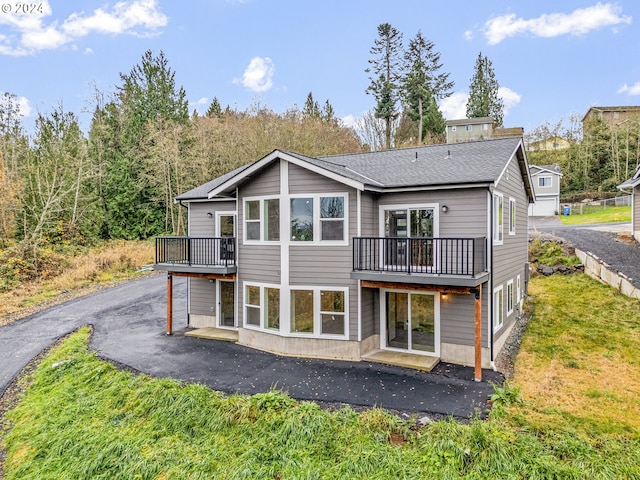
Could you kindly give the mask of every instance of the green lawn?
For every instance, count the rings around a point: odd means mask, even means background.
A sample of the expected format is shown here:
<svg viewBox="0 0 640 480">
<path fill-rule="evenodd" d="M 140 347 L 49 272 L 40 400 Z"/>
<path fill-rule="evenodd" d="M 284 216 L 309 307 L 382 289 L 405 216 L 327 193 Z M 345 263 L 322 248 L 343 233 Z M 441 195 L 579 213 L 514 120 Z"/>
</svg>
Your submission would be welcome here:
<svg viewBox="0 0 640 480">
<path fill-rule="evenodd" d="M 620 222 L 631 222 L 631 206 L 624 206 L 622 207 L 609 207 L 605 209 L 599 209 L 596 211 L 580 214 L 573 210 L 570 215 L 560 215 L 559 217 L 564 225 L 588 224 Z"/>
<path fill-rule="evenodd" d="M 640 440 L 637 427 L 638 392 L 634 383 L 625 385 L 626 378 L 638 378 L 637 366 L 627 356 L 636 346 L 640 318 L 638 302 L 625 301 L 616 292 L 583 275 L 532 280 L 535 311 L 521 356 L 534 362 L 519 362 L 514 386 L 499 390 L 489 420 L 474 419 L 467 423 L 440 421 L 416 429 L 415 419 L 404 420 L 376 408 L 360 413 L 348 408 L 328 412 L 309 402 L 298 402 L 277 391 L 250 396 L 225 395 L 208 388 L 121 371 L 99 359 L 88 349 L 90 330 L 82 329 L 53 351 L 31 376 L 20 404 L 5 416 L 0 433 L 6 453 L 5 479 L 172 479 L 195 478 L 238 479 L 272 479 L 523 478 L 640 478 Z M 529 393 L 527 379 L 549 371 L 548 365 L 560 363 L 580 377 L 602 370 L 600 362 L 608 358 L 629 370 L 628 376 L 611 375 L 616 387 L 596 386 L 581 393 L 587 411 L 573 409 L 572 386 L 552 377 L 541 392 Z M 604 427 L 605 423 L 618 421 L 616 414 L 633 417 L 625 427 Z M 587 420 L 599 403 L 611 412 Z M 544 404 L 537 396 L 551 395 L 556 403 Z M 575 298 L 589 290 L 584 302 Z M 521 388 L 525 404 L 517 402 Z M 583 325 L 582 317 L 587 311 L 591 314 Z M 606 309 L 618 306 L 612 314 Z"/>
</svg>

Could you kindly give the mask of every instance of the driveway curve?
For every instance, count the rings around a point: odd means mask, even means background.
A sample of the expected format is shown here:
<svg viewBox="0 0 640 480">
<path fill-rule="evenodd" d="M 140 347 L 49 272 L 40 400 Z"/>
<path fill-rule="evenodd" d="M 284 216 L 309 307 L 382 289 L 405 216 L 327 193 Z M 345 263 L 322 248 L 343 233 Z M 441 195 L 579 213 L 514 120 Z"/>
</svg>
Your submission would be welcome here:
<svg viewBox="0 0 640 480">
<path fill-rule="evenodd" d="M 487 399 L 493 392 L 492 382 L 500 382 L 503 378 L 494 371 L 483 371 L 484 382 L 473 382 L 473 368 L 443 365 L 434 373 L 426 373 L 404 368 L 363 362 L 335 361 L 284 357 L 248 348 L 234 343 L 186 337 L 179 331 L 172 336 L 164 336 L 166 312 L 166 281 L 163 275 L 154 275 L 97 292 L 53 307 L 0 328 L 0 396 L 19 373 L 32 359 L 58 339 L 84 325 L 92 325 L 94 330 L 90 346 L 100 357 L 156 377 L 168 377 L 187 382 L 200 383 L 224 392 L 250 394 L 267 391 L 275 386 L 297 399 L 369 407 L 376 406 L 404 412 L 466 418 L 485 412 Z M 174 322 L 178 330 L 186 324 L 186 281 L 174 278 Z"/>
<path fill-rule="evenodd" d="M 620 223 L 589 225 L 563 225 L 556 216 L 532 219 L 532 230 L 539 233 L 544 233 L 562 239 L 580 250 L 594 254 L 610 266 L 614 270 L 624 274 L 636 288 L 640 288 L 640 242 L 627 242 L 617 234 L 630 231 L 631 226 L 627 223 Z"/>
</svg>

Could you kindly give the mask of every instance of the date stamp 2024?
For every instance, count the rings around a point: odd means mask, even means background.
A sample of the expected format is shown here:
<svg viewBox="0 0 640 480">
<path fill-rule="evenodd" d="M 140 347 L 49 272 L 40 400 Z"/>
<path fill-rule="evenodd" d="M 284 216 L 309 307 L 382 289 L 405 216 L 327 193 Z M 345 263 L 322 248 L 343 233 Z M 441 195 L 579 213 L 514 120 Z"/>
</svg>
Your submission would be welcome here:
<svg viewBox="0 0 640 480">
<path fill-rule="evenodd" d="M 8 2 L 0 2 L 0 14 L 32 15 L 43 14 L 44 12 L 44 5 L 42 2 L 38 3 L 28 3 L 16 2 L 12 3 Z"/>
</svg>

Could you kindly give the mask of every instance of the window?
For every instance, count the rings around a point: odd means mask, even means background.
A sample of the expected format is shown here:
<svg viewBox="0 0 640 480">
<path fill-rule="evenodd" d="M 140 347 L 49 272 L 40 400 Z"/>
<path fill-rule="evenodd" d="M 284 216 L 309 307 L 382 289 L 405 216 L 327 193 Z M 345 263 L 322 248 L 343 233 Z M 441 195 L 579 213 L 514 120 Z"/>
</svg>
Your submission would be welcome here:
<svg viewBox="0 0 640 480">
<path fill-rule="evenodd" d="M 266 199 L 246 199 L 244 211 L 245 241 L 280 241 L 280 218 L 279 199 L 275 198 L 268 198 Z"/>
<path fill-rule="evenodd" d="M 520 275 L 517 275 L 516 280 L 516 302 L 519 302 L 521 299 L 521 279 Z"/>
<path fill-rule="evenodd" d="M 516 231 L 516 201 L 514 198 L 510 198 L 509 201 L 509 234 L 511 235 L 515 235 Z"/>
<path fill-rule="evenodd" d="M 245 283 L 244 310 L 245 326 L 275 330 L 279 330 L 280 326 L 280 290 L 276 287 Z"/>
<path fill-rule="evenodd" d="M 346 307 L 347 289 L 331 289 L 320 287 L 291 290 L 291 317 L 290 334 L 306 334 L 316 336 L 346 336 Z"/>
<path fill-rule="evenodd" d="M 486 131 L 487 129 L 488 131 L 489 124 L 482 124 L 482 130 Z"/>
<path fill-rule="evenodd" d="M 494 290 L 493 299 L 493 312 L 494 316 L 493 323 L 494 330 L 498 330 L 502 327 L 504 319 L 503 302 L 503 288 L 504 287 L 500 286 Z"/>
<path fill-rule="evenodd" d="M 466 125 L 465 128 L 466 131 L 472 131 L 473 127 L 472 125 Z"/>
<path fill-rule="evenodd" d="M 290 202 L 291 213 L 290 228 L 291 241 L 296 242 L 346 242 L 346 216 L 345 207 L 347 196 L 343 195 L 303 197 L 292 198 Z"/>
<path fill-rule="evenodd" d="M 542 177 L 538 177 L 538 183 L 539 187 L 551 187 L 552 185 L 552 177 L 550 176 L 546 176 Z"/>
<path fill-rule="evenodd" d="M 261 296 L 260 287 L 255 285 L 245 285 L 245 324 L 260 327 L 261 309 Z"/>
<path fill-rule="evenodd" d="M 493 239 L 495 244 L 502 244 L 503 240 L 503 195 L 498 193 L 494 193 L 493 202 L 494 200 L 494 226 Z"/>
<path fill-rule="evenodd" d="M 513 313 L 514 309 L 515 300 L 514 297 L 514 289 L 513 280 L 509 280 L 507 283 L 507 315 L 511 315 Z"/>
</svg>

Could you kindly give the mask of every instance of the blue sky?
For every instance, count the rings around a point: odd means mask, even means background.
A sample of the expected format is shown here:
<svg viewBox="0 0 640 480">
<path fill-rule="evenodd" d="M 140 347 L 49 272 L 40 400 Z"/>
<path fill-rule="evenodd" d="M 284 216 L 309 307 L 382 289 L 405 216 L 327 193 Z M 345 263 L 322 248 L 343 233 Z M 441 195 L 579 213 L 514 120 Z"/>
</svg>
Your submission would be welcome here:
<svg viewBox="0 0 640 480">
<path fill-rule="evenodd" d="M 373 97 L 364 93 L 370 82 L 366 70 L 379 24 L 388 22 L 403 34 L 405 44 L 419 32 L 439 50 L 444 70 L 455 83 L 454 94 L 440 105 L 446 119 L 463 118 L 470 80 L 479 51 L 491 59 L 506 107 L 505 126 L 519 126 L 528 131 L 546 122 L 566 121 L 571 114 L 583 115 L 591 105 L 640 105 L 640 30 L 634 23 L 640 20 L 640 4 L 637 0 L 605 1 L 576 1 L 461 0 L 454 2 L 423 0 L 325 0 L 319 1 L 279 0 L 53 0 L 28 3 L 0 0 L 0 92 L 9 92 L 19 97 L 26 129 L 31 133 L 37 112 L 47 113 L 60 106 L 79 115 L 84 132 L 88 131 L 95 88 L 109 96 L 120 82 L 119 73 L 129 73 L 147 49 L 165 53 L 178 84 L 184 86 L 191 108 L 204 112 L 215 95 L 221 103 L 243 110 L 257 103 L 279 112 L 304 103 L 309 91 L 321 105 L 328 98 L 338 116 L 350 125 L 376 104 Z"/>
</svg>

